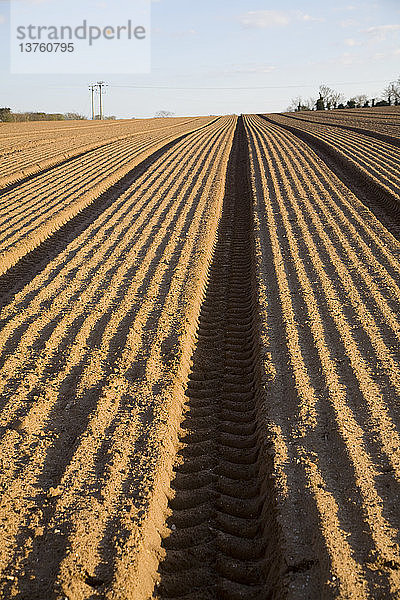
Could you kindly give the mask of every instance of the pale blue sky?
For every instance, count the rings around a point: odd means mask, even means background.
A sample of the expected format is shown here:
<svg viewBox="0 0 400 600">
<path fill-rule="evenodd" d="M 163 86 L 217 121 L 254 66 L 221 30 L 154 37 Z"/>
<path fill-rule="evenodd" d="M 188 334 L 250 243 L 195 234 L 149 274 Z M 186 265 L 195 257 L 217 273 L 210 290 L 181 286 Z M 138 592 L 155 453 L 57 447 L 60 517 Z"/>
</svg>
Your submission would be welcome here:
<svg viewBox="0 0 400 600">
<path fill-rule="evenodd" d="M 159 109 L 168 109 L 179 115 L 283 111 L 293 96 L 315 96 L 319 83 L 327 83 L 349 97 L 361 92 L 376 98 L 388 82 L 400 76 L 400 3 L 396 0 L 339 0 L 328 2 L 320 0 L 282 0 L 278 3 L 267 0 L 159 0 L 152 3 L 152 72 L 145 75 L 114 75 L 106 73 L 100 75 L 10 75 L 8 44 L 9 12 L 8 2 L 0 0 L 0 50 L 2 58 L 0 69 L 0 106 L 9 106 L 16 110 L 42 110 L 50 112 L 77 111 L 89 115 L 90 101 L 87 84 L 100 78 L 110 83 L 105 102 L 105 112 L 121 118 L 151 116 Z M 140 86 L 140 90 L 123 86 Z M 157 87 L 174 89 L 153 89 Z"/>
</svg>

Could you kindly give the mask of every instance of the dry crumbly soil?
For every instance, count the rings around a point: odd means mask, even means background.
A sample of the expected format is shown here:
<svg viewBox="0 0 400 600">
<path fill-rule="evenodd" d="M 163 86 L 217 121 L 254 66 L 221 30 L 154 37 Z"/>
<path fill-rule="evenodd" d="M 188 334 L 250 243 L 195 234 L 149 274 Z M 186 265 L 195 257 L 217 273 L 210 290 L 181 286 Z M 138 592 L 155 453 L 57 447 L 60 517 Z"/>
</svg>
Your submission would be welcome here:
<svg viewBox="0 0 400 600">
<path fill-rule="evenodd" d="M 400 596 L 399 508 L 400 452 L 400 269 L 398 108 L 289 115 L 255 115 L 98 123 L 1 124 L 0 131 L 0 506 L 0 598 L 27 600 L 140 600 L 393 599 Z"/>
<path fill-rule="evenodd" d="M 63 163 L 74 157 L 83 155 L 89 151 L 99 148 L 106 149 L 116 142 L 146 137 L 146 134 L 157 135 L 161 133 L 167 133 L 186 126 L 192 128 L 211 121 L 213 117 L 143 119 L 124 121 L 99 121 L 95 122 L 85 121 L 58 122 L 4 123 L 0 123 L 0 185 L 4 187 L 58 164 Z"/>
</svg>

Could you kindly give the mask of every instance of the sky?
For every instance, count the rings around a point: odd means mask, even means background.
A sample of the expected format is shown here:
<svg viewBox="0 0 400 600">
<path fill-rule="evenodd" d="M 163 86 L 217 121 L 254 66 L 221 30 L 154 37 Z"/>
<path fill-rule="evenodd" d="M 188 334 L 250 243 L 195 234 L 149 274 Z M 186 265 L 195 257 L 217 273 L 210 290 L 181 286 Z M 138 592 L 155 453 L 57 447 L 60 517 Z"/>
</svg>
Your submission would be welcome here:
<svg viewBox="0 0 400 600">
<path fill-rule="evenodd" d="M 272 112 L 284 111 L 293 97 L 316 97 L 319 84 L 328 84 L 348 97 L 363 93 L 378 99 L 387 83 L 400 77 L 400 0 L 337 0 L 330 2 L 318 0 L 282 0 L 278 3 L 266 0 L 151 0 L 151 65 L 149 73 L 121 74 L 102 72 L 82 74 L 58 74 L 20 75 L 10 73 L 9 33 L 10 29 L 10 8 L 8 0 L 0 0 L 0 106 L 9 106 L 15 111 L 77 112 L 89 116 L 91 108 L 88 85 L 100 79 L 108 84 L 104 102 L 105 113 L 119 118 L 150 117 L 160 110 L 168 110 L 177 115 L 195 115 Z M 51 10 L 57 13 L 57 0 L 28 0 L 37 5 L 48 2 Z M 126 16 L 130 13 L 131 0 L 125 0 Z M 112 0 L 101 0 L 101 6 L 112 6 Z"/>
</svg>

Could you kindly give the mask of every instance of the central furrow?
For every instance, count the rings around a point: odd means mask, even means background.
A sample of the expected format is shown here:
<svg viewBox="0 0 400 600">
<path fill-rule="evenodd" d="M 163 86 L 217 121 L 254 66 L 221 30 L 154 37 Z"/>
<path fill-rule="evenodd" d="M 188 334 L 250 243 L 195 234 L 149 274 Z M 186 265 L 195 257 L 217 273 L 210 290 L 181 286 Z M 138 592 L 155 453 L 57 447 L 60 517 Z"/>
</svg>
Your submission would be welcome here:
<svg viewBox="0 0 400 600">
<path fill-rule="evenodd" d="M 276 520 L 270 474 L 272 469 L 265 426 L 262 421 L 263 403 L 258 364 L 258 346 L 253 273 L 252 200 L 249 176 L 248 153 L 243 122 L 239 119 L 229 163 L 225 200 L 214 257 L 210 270 L 206 294 L 200 314 L 196 347 L 186 393 L 187 401 L 181 428 L 180 446 L 172 479 L 167 526 L 169 533 L 162 543 L 163 557 L 159 567 L 158 581 L 153 598 L 221 599 L 270 598 L 279 596 L 281 569 L 279 546 L 279 530 Z"/>
</svg>

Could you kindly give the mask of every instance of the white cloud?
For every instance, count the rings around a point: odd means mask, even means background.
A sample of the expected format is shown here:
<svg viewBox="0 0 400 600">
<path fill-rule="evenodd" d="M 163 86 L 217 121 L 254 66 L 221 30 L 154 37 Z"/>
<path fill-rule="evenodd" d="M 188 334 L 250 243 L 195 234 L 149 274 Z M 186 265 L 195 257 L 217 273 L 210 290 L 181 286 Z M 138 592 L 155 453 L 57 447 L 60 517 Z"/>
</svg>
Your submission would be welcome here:
<svg viewBox="0 0 400 600">
<path fill-rule="evenodd" d="M 320 61 L 310 62 L 310 65 L 316 66 L 315 65 L 327 67 L 327 66 L 338 65 L 346 67 L 364 64 L 365 60 L 365 57 L 360 55 L 349 52 L 343 52 L 336 56 L 329 59 Z"/>
<path fill-rule="evenodd" d="M 0 24 L 2 24 L 6 22 L 5 16 L 2 14 L 0 14 Z"/>
<path fill-rule="evenodd" d="M 285 26 L 289 24 L 289 19 L 288 14 L 280 11 L 272 10 L 262 10 L 258 11 L 250 11 L 239 17 L 240 21 L 244 27 L 253 28 L 264 28 L 278 26 Z"/>
<path fill-rule="evenodd" d="M 321 22 L 325 21 L 325 19 L 318 17 L 314 17 L 310 15 L 299 12 L 297 14 L 297 19 L 301 21 L 310 22 Z"/>
<path fill-rule="evenodd" d="M 318 66 L 319 67 L 329 67 L 333 65 L 340 65 L 344 67 L 349 67 L 370 65 L 375 62 L 378 66 L 384 59 L 385 61 L 396 59 L 400 54 L 400 48 L 386 52 L 374 52 L 368 53 L 363 51 L 362 53 L 344 52 L 332 58 L 325 60 L 315 61 L 311 61 L 307 64 L 312 67 Z"/>
<path fill-rule="evenodd" d="M 296 21 L 311 22 L 320 22 L 325 20 L 299 11 L 290 11 L 268 10 L 260 10 L 258 11 L 250 11 L 239 16 L 240 23 L 246 28 L 258 28 L 262 29 L 272 27 L 282 27 L 287 26 L 292 22 Z"/>
<path fill-rule="evenodd" d="M 381 52 L 373 54 L 371 57 L 372 59 L 379 60 L 385 59 L 386 60 L 390 59 L 395 58 L 400 55 L 400 48 L 395 48 L 397 49 L 392 50 L 389 52 L 385 53 Z"/>
<path fill-rule="evenodd" d="M 359 41 L 358 43 L 355 39 L 351 38 L 348 38 L 344 40 L 344 44 L 347 46 L 352 47 L 361 45 Z"/>
<path fill-rule="evenodd" d="M 377 60 L 382 60 L 387 58 L 387 55 L 384 53 L 376 53 L 372 55 L 372 59 L 376 61 Z"/>
<path fill-rule="evenodd" d="M 400 24 L 391 24 L 389 25 L 383 25 L 370 27 L 364 30 L 364 32 L 374 39 L 380 41 L 384 41 L 390 35 L 400 30 Z"/>
</svg>

